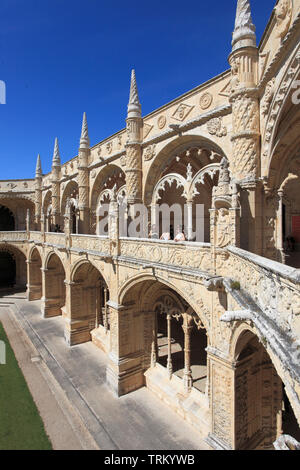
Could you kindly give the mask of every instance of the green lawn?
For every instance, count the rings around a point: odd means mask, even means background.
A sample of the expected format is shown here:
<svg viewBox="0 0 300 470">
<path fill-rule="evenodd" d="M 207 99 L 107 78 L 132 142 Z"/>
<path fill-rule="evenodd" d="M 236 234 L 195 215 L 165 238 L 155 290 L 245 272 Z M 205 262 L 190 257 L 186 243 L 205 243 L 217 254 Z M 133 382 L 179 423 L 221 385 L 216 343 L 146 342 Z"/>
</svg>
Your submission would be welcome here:
<svg viewBox="0 0 300 470">
<path fill-rule="evenodd" d="M 0 340 L 4 341 L 6 345 L 6 365 L 0 365 L 0 450 L 50 450 L 52 447 L 48 437 L 45 432 L 44 426 L 36 406 L 31 395 L 23 375 L 19 367 L 12 349 L 9 343 L 5 332 L 0 322 Z"/>
</svg>

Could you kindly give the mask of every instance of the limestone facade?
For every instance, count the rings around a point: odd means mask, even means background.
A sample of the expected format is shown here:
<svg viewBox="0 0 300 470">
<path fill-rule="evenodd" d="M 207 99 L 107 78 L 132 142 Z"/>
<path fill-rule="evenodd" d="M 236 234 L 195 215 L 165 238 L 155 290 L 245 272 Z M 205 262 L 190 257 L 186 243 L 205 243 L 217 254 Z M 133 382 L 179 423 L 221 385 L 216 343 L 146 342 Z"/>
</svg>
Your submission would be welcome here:
<svg viewBox="0 0 300 470">
<path fill-rule="evenodd" d="M 65 323 L 65 339 L 69 346 L 91 340 L 108 355 L 107 383 L 119 397 L 145 385 L 196 427 L 212 448 L 231 449 L 272 448 L 274 441 L 287 432 L 285 400 L 299 427 L 300 419 L 300 193 L 300 131 L 300 55 L 300 0 L 278 0 L 260 43 L 257 48 L 249 1 L 239 0 L 228 70 L 142 118 L 135 71 L 132 75 L 126 128 L 92 147 L 89 142 L 87 119 L 84 115 L 78 156 L 62 164 L 56 139 L 51 174 L 43 175 L 39 156 L 34 180 L 0 181 L 1 212 L 14 220 L 14 228 L 0 231 L 0 251 L 10 255 L 16 266 L 15 284 L 27 285 L 28 301 L 41 299 L 43 317 L 62 315 Z M 186 208 L 187 216 L 184 222 L 186 241 L 159 240 L 162 230 L 157 204 L 176 204 Z M 124 230 L 118 208 L 124 202 L 128 220 L 134 219 L 134 204 L 143 203 L 148 210 L 149 233 L 157 221 L 157 238 L 131 236 Z M 193 241 L 197 203 L 204 206 L 202 242 Z M 100 229 L 100 208 L 109 203 L 108 230 L 104 236 Z M 63 233 L 54 232 L 57 225 Z"/>
</svg>

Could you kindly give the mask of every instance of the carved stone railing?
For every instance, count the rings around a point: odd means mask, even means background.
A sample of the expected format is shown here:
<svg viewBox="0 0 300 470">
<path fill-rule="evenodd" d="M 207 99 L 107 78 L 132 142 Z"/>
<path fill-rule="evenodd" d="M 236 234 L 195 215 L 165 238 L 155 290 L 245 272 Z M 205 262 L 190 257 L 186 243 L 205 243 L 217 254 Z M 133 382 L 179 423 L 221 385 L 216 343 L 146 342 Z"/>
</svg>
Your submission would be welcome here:
<svg viewBox="0 0 300 470">
<path fill-rule="evenodd" d="M 72 234 L 71 237 L 71 244 L 72 248 L 88 251 L 104 253 L 110 254 L 110 242 L 108 237 L 102 236 L 90 235 L 86 235 Z"/>
<path fill-rule="evenodd" d="M 40 244 L 44 242 L 44 236 L 41 232 L 37 232 L 31 231 L 29 236 L 30 242 L 38 244 Z"/>
<path fill-rule="evenodd" d="M 172 266 L 176 266 L 189 269 L 195 269 L 206 272 L 210 272 L 211 268 L 211 261 L 210 244 L 205 243 L 183 242 L 163 241 L 159 240 L 127 238 L 120 238 L 120 253 L 122 257 L 143 261 L 147 264 L 155 264 L 159 263 L 165 265 Z"/>
<path fill-rule="evenodd" d="M 1 231 L 3 232 L 0 232 L 0 242 L 1 242 L 9 241 L 7 242 L 23 241 L 28 240 L 28 235 L 26 231 L 13 231 L 9 232 L 5 231 Z"/>
<path fill-rule="evenodd" d="M 239 283 L 241 289 L 246 292 L 258 306 L 263 311 L 272 319 L 277 323 L 279 327 L 286 331 L 295 332 L 299 337 L 300 333 L 300 270 L 284 265 L 248 252 L 235 247 L 228 247 L 228 258 L 219 269 L 217 274 L 230 278 L 234 281 Z"/>
<path fill-rule="evenodd" d="M 55 233 L 50 232 L 52 233 L 45 233 L 45 243 L 53 245 L 62 246 L 66 245 L 65 244 L 65 234 L 63 233 L 59 233 L 53 232 Z M 30 238 L 32 238 L 31 236 Z"/>
</svg>

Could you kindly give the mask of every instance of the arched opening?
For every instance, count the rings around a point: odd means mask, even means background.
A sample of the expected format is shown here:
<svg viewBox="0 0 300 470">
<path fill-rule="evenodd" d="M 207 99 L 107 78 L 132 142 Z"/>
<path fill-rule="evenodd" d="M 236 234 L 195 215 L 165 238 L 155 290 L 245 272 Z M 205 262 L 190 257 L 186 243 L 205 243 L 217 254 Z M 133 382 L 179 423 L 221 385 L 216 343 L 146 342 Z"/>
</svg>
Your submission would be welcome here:
<svg viewBox="0 0 300 470">
<path fill-rule="evenodd" d="M 71 294 L 71 309 L 70 314 L 71 320 L 70 343 L 72 345 L 86 342 L 91 340 L 91 331 L 101 326 L 108 330 L 110 326 L 109 313 L 106 304 L 109 298 L 109 292 L 107 286 L 103 277 L 99 270 L 95 268 L 90 262 L 84 262 L 78 266 L 72 277 Z"/>
<path fill-rule="evenodd" d="M 13 287 L 22 290 L 26 289 L 27 278 L 27 274 L 26 257 L 21 251 L 14 247 L 10 246 L 0 246 L 0 288 L 9 288 Z"/>
<path fill-rule="evenodd" d="M 188 393 L 192 386 L 204 394 L 206 390 L 207 378 L 207 355 L 206 351 L 207 343 L 207 335 L 202 323 L 199 318 L 182 298 L 178 297 L 179 303 L 177 303 L 174 295 L 165 294 L 157 300 L 154 305 L 157 334 L 155 347 L 156 351 L 156 362 L 166 368 L 170 377 L 174 374 L 176 376 L 183 379 L 185 388 Z"/>
<path fill-rule="evenodd" d="M 45 232 L 51 232 L 53 228 L 52 217 L 52 203 L 51 205 L 52 199 L 52 193 L 49 189 L 44 197 L 43 204 L 43 211 L 42 211 L 44 227 L 45 228 Z"/>
<path fill-rule="evenodd" d="M 31 301 L 38 300 L 42 298 L 42 262 L 41 257 L 38 250 L 35 248 L 32 252 L 28 264 L 28 283 L 27 287 L 28 291 L 28 300 Z"/>
<path fill-rule="evenodd" d="M 117 313 L 112 308 L 110 313 L 113 317 L 111 323 L 111 338 L 115 338 L 117 333 L 116 328 L 124 334 L 120 340 L 117 354 L 122 358 L 128 369 L 128 376 L 126 370 L 122 371 L 122 379 L 118 386 L 118 394 L 124 394 L 136 389 L 145 385 L 175 409 L 179 414 L 185 415 L 184 407 L 193 402 L 195 417 L 195 427 L 200 426 L 200 421 L 209 426 L 207 418 L 208 414 L 207 375 L 207 354 L 205 349 L 207 345 L 206 331 L 200 318 L 184 298 L 171 287 L 157 280 L 147 279 L 132 285 L 121 298 L 122 306 L 121 310 Z M 113 379 L 108 373 L 108 380 L 111 386 L 115 388 Z M 178 396 L 182 396 L 182 400 L 176 400 Z"/>
<path fill-rule="evenodd" d="M 78 184 L 74 181 L 70 181 L 66 186 L 63 193 L 61 205 L 61 213 L 62 215 L 66 214 L 67 208 L 68 207 L 70 208 L 71 222 L 71 233 L 75 234 L 79 232 L 79 220 L 80 216 L 78 207 L 79 193 Z"/>
<path fill-rule="evenodd" d="M 16 283 L 16 262 L 14 257 L 11 253 L 3 251 L 0 251 L 0 288 L 7 288 L 14 287 Z"/>
<path fill-rule="evenodd" d="M 13 213 L 7 207 L 0 205 L 0 231 L 14 231 L 15 229 L 15 219 Z"/>
<path fill-rule="evenodd" d="M 58 255 L 54 253 L 50 255 L 50 256 L 47 262 L 44 273 L 45 273 L 45 293 L 43 299 L 43 313 L 44 317 L 51 317 L 55 316 L 62 315 L 62 308 L 64 307 L 66 299 L 65 276 L 65 271 L 61 260 Z"/>
<path fill-rule="evenodd" d="M 111 190 L 115 187 L 117 192 L 126 185 L 126 180 L 124 171 L 118 166 L 113 164 L 109 164 L 101 170 L 95 179 L 91 192 L 91 199 L 90 203 L 91 211 L 91 234 L 104 234 L 99 232 L 99 209 L 103 203 L 109 203 L 110 199 L 109 195 Z M 104 194 L 104 198 L 102 197 Z"/>
<path fill-rule="evenodd" d="M 212 190 L 218 183 L 218 175 L 219 165 L 222 158 L 222 153 L 218 153 L 206 142 L 201 142 L 196 147 L 188 144 L 178 147 L 177 152 L 173 151 L 168 158 L 162 159 L 154 163 L 153 173 L 148 174 L 147 183 L 147 190 L 145 194 L 146 202 L 151 188 L 150 183 L 158 176 L 152 190 L 151 201 L 151 233 L 155 233 L 153 238 L 161 237 L 162 232 L 166 233 L 165 239 L 170 235 L 170 239 L 203 242 L 210 242 L 210 218 L 209 211 L 212 206 Z M 166 207 L 172 208 L 171 217 L 164 211 L 167 221 L 165 225 L 169 225 L 168 230 L 162 228 L 162 210 Z M 177 233 L 182 233 L 182 228 L 184 235 L 176 238 Z M 174 211 L 175 205 L 178 209 L 178 213 Z"/>
<path fill-rule="evenodd" d="M 274 449 L 273 444 L 278 437 L 283 433 L 289 434 L 299 440 L 299 427 L 284 390 L 283 384 L 267 352 L 256 336 L 247 329 L 240 336 L 236 346 L 235 365 L 235 448 L 239 450 L 250 449 Z"/>
</svg>

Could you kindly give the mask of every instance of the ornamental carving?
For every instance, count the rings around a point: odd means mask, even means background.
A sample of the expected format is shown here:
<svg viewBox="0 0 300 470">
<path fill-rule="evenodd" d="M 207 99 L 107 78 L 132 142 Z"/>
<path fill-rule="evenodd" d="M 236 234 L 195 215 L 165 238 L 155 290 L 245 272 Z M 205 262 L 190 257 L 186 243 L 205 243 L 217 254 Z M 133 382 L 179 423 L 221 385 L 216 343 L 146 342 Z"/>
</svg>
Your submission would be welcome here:
<svg viewBox="0 0 300 470">
<path fill-rule="evenodd" d="M 265 92 L 264 95 L 262 102 L 262 113 L 263 115 L 267 115 L 270 107 L 271 102 L 273 98 L 275 89 L 275 77 L 270 80 L 266 86 Z"/>
<path fill-rule="evenodd" d="M 259 110 L 257 101 L 252 96 L 244 95 L 233 100 L 232 107 L 233 105 L 233 132 L 236 133 L 246 131 L 252 131 L 259 132 Z"/>
<path fill-rule="evenodd" d="M 239 76 L 239 71 L 240 63 L 239 58 L 234 58 L 231 63 L 231 80 L 230 85 L 231 89 L 231 93 L 235 92 L 235 90 L 239 87 L 240 83 Z"/>
<path fill-rule="evenodd" d="M 212 366 L 212 390 L 214 407 L 213 418 L 213 433 L 222 441 L 231 446 L 231 440 L 230 440 L 232 425 L 231 421 L 233 416 L 232 409 L 232 381 L 231 372 L 214 363 Z"/>
<path fill-rule="evenodd" d="M 292 13 L 292 4 L 291 0 L 280 0 L 276 7 L 274 9 L 275 16 L 276 20 L 277 36 L 281 38 L 281 41 L 285 37 L 289 29 L 291 23 Z"/>
<path fill-rule="evenodd" d="M 223 137 L 227 135 L 227 129 L 226 127 L 222 125 L 222 117 L 217 117 L 219 118 L 214 118 L 209 121 L 208 120 L 207 127 L 208 131 L 211 135 L 215 135 L 218 137 Z"/>
<path fill-rule="evenodd" d="M 153 125 L 150 125 L 146 123 L 144 123 L 143 126 L 143 139 L 146 139 L 147 137 L 150 133 L 153 128 Z"/>
<path fill-rule="evenodd" d="M 166 123 L 166 117 L 163 115 L 161 115 L 158 119 L 157 124 L 159 129 L 163 129 L 165 127 Z"/>
<path fill-rule="evenodd" d="M 213 99 L 213 97 L 210 93 L 206 92 L 200 98 L 200 105 L 201 109 L 205 110 L 206 109 L 210 107 L 212 103 Z"/>
<path fill-rule="evenodd" d="M 156 154 L 156 145 L 154 144 L 149 146 L 144 149 L 144 160 L 147 161 L 151 160 Z"/>
<path fill-rule="evenodd" d="M 193 106 L 191 106 L 184 104 L 180 104 L 173 114 L 172 117 L 172 118 L 177 120 L 179 121 L 183 121 L 191 111 L 193 108 Z"/>
<path fill-rule="evenodd" d="M 216 244 L 217 246 L 222 248 L 226 246 L 230 243 L 230 219 L 229 210 L 224 208 L 222 208 L 218 210 L 216 226 L 217 231 L 216 240 Z"/>
<path fill-rule="evenodd" d="M 106 150 L 109 155 L 110 153 L 111 155 L 113 146 L 112 142 L 108 142 L 106 145 Z"/>
</svg>

